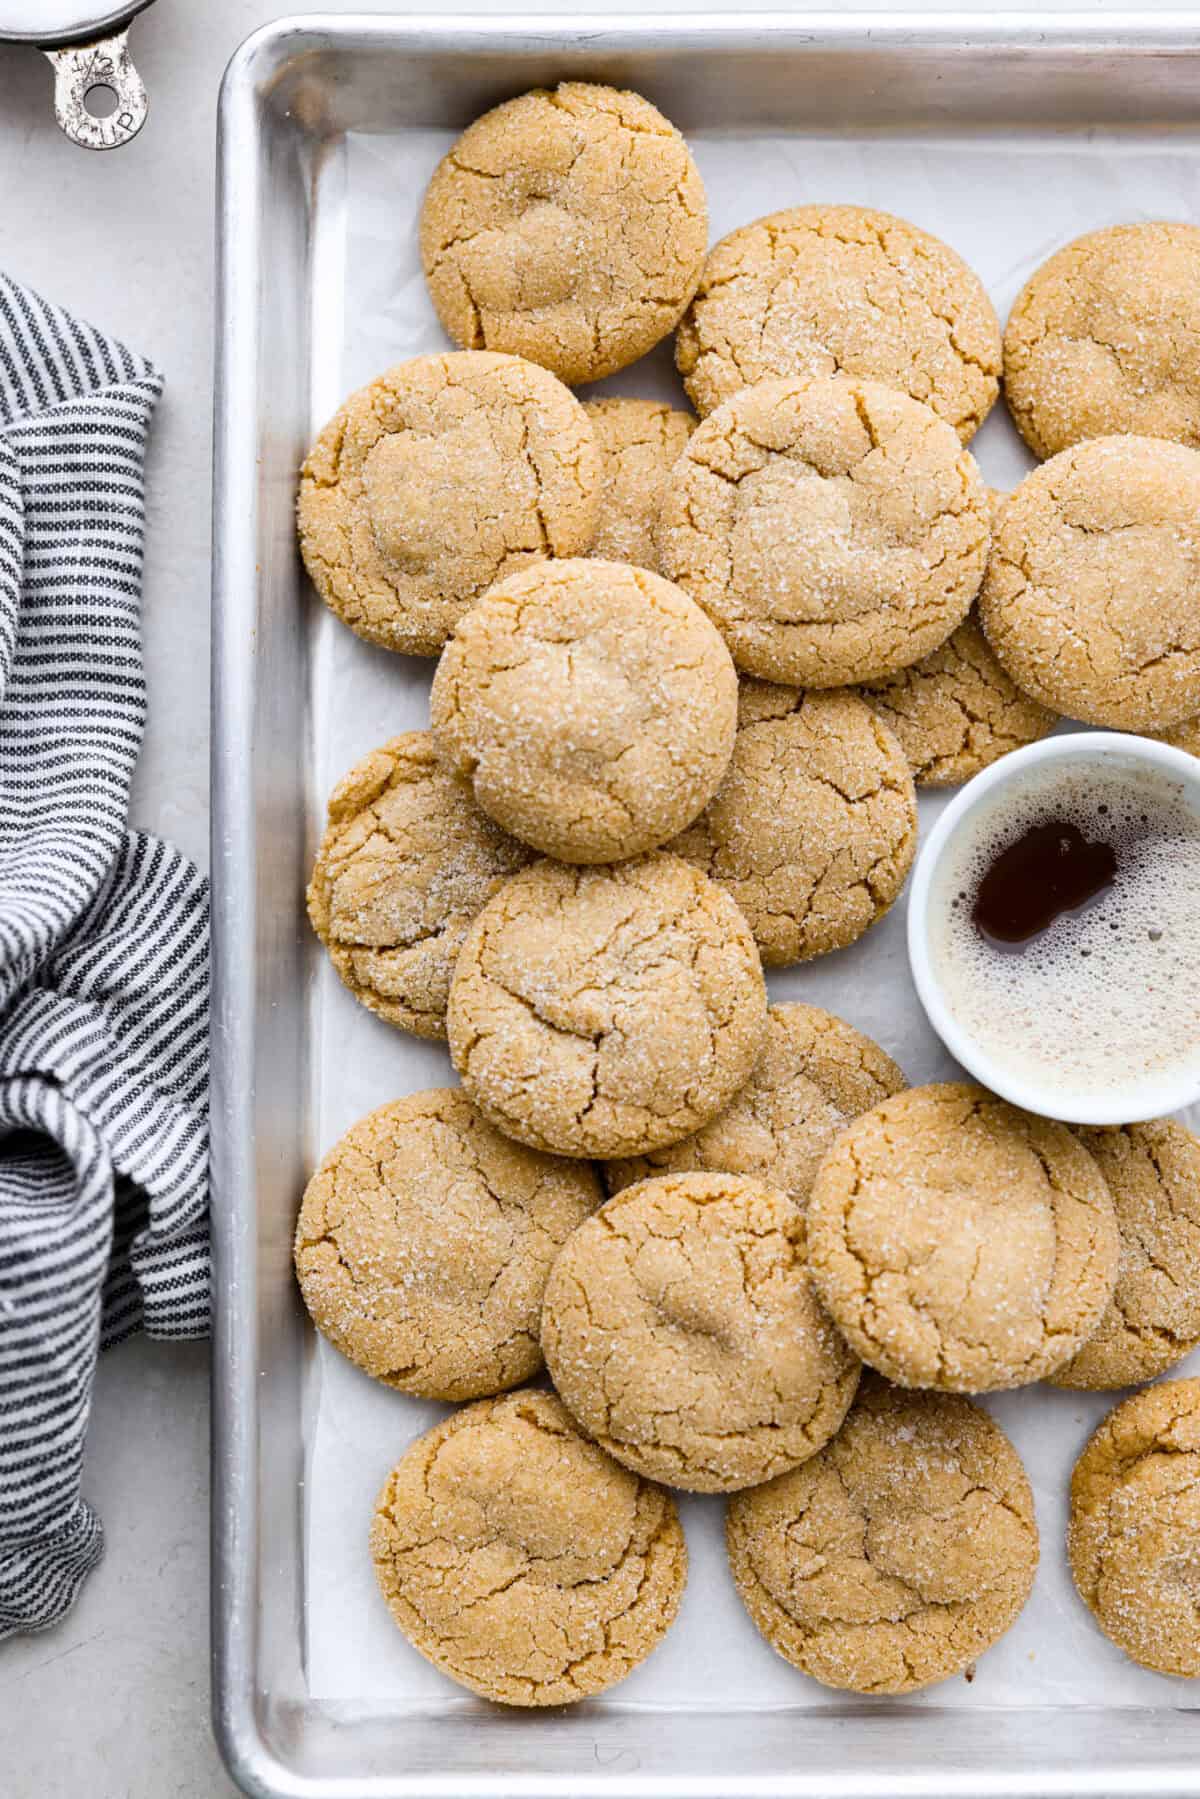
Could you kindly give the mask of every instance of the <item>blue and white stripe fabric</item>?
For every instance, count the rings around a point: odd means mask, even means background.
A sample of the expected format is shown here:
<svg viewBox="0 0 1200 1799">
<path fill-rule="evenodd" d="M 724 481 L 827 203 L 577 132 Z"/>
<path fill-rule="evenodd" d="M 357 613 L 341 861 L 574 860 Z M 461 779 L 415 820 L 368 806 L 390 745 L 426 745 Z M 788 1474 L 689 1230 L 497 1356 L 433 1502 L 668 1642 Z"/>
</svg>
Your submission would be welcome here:
<svg viewBox="0 0 1200 1799">
<path fill-rule="evenodd" d="M 139 1328 L 161 1337 L 202 1336 L 208 1328 L 207 1175 L 208 891 L 198 871 L 171 846 L 126 827 L 130 784 L 146 718 L 140 623 L 146 437 L 162 383 L 142 359 L 0 275 L 0 1636 L 56 1623 L 103 1552 L 102 1528 L 79 1491 L 97 1350 Z"/>
</svg>

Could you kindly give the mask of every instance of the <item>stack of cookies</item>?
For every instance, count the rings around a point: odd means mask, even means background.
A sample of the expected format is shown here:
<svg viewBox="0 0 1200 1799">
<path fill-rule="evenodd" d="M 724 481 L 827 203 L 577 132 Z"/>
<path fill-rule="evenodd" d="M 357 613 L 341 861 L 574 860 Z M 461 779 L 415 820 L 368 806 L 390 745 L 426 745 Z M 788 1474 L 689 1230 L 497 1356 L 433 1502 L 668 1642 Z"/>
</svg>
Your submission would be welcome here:
<svg viewBox="0 0 1200 1799">
<path fill-rule="evenodd" d="M 1200 717 L 1200 371 L 1193 351 L 1200 231 L 1167 225 L 1117 227 L 1067 247 L 1032 278 L 1002 338 L 985 289 L 953 250 L 910 223 L 863 207 L 803 205 L 740 228 L 708 252 L 704 186 L 681 134 L 639 95 L 569 82 L 502 104 L 468 129 L 432 176 L 420 236 L 431 298 L 457 349 L 399 364 L 350 397 L 315 442 L 300 476 L 300 548 L 321 599 L 361 637 L 395 651 L 436 657 L 428 730 L 397 736 L 359 761 L 335 788 L 307 899 L 312 922 L 345 986 L 391 1026 L 445 1042 L 461 1083 L 394 1100 L 358 1122 L 327 1155 L 303 1195 L 294 1258 L 311 1318 L 343 1355 L 392 1388 L 461 1407 L 404 1454 L 380 1494 L 370 1539 L 379 1584 L 398 1626 L 439 1669 L 486 1698 L 553 1706 L 606 1689 L 649 1654 L 677 1614 L 687 1553 L 670 1488 L 727 1495 L 728 1566 L 751 1618 L 779 1653 L 816 1681 L 862 1693 L 903 1693 L 965 1670 L 1016 1619 L 1036 1576 L 1039 1534 L 1018 1453 L 971 1395 L 1046 1381 L 1103 1389 L 1151 1380 L 1200 1343 L 1200 1143 L 1169 1119 L 1112 1130 L 1070 1130 L 959 1083 L 914 1089 L 877 1043 L 810 1004 L 769 1004 L 763 970 L 844 950 L 897 900 L 917 847 L 916 786 L 959 783 L 1066 717 L 1186 739 Z M 1102 1628 L 1135 1660 L 1168 1673 L 1200 1673 L 1195 1604 L 1200 1381 L 1142 1392 L 1111 1416 L 1080 1460 L 1072 1491 L 1071 1568 Z M 1016 425 L 1042 463 L 1007 500 L 989 493 L 967 444 L 999 395 L 1001 372 Z M 628 367 L 671 332 L 693 414 L 649 399 L 578 399 L 570 389 Z"/>
</svg>

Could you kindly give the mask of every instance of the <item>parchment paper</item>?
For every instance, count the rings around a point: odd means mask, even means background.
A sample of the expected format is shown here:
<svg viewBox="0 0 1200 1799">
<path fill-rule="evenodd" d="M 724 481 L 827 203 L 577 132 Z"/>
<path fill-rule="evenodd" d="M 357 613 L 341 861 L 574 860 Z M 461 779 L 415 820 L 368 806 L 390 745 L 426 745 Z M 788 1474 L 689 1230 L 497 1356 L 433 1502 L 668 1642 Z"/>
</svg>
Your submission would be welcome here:
<svg viewBox="0 0 1200 1799">
<path fill-rule="evenodd" d="M 1074 136 L 840 140 L 698 136 L 692 140 L 709 196 L 713 238 L 767 211 L 808 200 L 850 201 L 892 209 L 945 237 L 984 278 L 1002 321 L 1022 281 L 1055 246 L 1090 228 L 1138 217 L 1198 217 L 1196 167 L 1167 139 Z M 373 1382 L 316 1338 L 307 1372 L 307 1660 L 313 1697 L 397 1708 L 453 1702 L 462 1696 L 412 1650 L 392 1625 L 376 1588 L 365 1542 L 375 1493 L 406 1445 L 448 1410 L 398 1395 Z M 1024 1457 L 1036 1494 L 1043 1557 L 1034 1594 L 1013 1631 L 981 1660 L 974 1682 L 955 1679 L 905 1703 L 946 1707 L 1195 1706 L 1197 1687 L 1137 1670 L 1100 1634 L 1074 1593 L 1063 1553 L 1067 1482 L 1074 1458 L 1116 1396 L 1087 1396 L 1038 1387 L 986 1401 Z M 321 241 L 312 425 L 319 426 L 347 393 L 396 360 L 446 345 L 426 294 L 417 251 L 416 220 L 424 183 L 451 139 L 439 133 L 348 139 L 341 169 L 342 203 Z M 692 1566 L 681 1616 L 659 1651 L 613 1694 L 611 1702 L 659 1707 L 843 1707 L 848 1701 L 801 1677 L 766 1646 L 743 1611 L 724 1566 L 721 1499 L 686 1498 L 681 1502 Z M 455 1079 L 444 1050 L 389 1029 L 355 1004 L 315 950 L 312 963 L 315 1158 L 364 1111 L 395 1096 Z M 330 786 L 358 756 L 399 730 L 425 727 L 431 664 L 372 650 L 328 617 L 315 626 L 313 843 Z M 915 1083 L 952 1076 L 957 1069 L 925 1021 L 907 971 L 904 902 L 852 949 L 769 977 L 773 999 L 803 999 L 827 1007 L 878 1039 Z M 971 446 L 991 484 L 1011 488 L 1032 463 L 999 405 Z M 666 344 L 642 363 L 594 389 L 684 400 Z M 920 801 L 924 829 L 945 800 L 928 794 Z M 1200 1371 L 1200 1354 L 1179 1372 Z"/>
</svg>

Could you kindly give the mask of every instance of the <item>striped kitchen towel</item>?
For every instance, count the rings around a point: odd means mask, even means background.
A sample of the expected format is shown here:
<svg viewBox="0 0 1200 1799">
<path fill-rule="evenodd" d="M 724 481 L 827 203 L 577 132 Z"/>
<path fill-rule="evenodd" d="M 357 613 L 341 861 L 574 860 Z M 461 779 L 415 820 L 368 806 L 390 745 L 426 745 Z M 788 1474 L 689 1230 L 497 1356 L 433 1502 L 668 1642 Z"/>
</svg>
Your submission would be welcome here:
<svg viewBox="0 0 1200 1799">
<path fill-rule="evenodd" d="M 102 1526 L 79 1492 L 97 1350 L 138 1328 L 163 1337 L 203 1335 L 208 1324 L 207 1183 L 208 902 L 206 881 L 172 846 L 126 828 L 130 784 L 146 718 L 140 623 L 145 439 L 162 383 L 145 361 L 0 275 L 0 1635 L 49 1626 L 64 1614 L 102 1551 Z"/>
</svg>

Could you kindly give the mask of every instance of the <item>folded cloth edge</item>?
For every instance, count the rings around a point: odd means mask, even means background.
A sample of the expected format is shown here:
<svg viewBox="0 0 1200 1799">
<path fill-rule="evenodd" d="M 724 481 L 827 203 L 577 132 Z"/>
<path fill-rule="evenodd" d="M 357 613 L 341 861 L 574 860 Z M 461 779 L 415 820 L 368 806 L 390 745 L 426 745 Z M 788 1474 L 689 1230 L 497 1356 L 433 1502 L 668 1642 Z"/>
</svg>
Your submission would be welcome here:
<svg viewBox="0 0 1200 1799">
<path fill-rule="evenodd" d="M 45 1628 L 63 1616 L 102 1553 L 103 1529 L 79 1492 L 97 1349 L 140 1327 L 161 1336 L 204 1335 L 208 1322 L 207 1177 L 208 884 L 170 844 L 126 828 L 130 783 L 146 717 L 140 624 L 146 438 L 161 382 L 149 362 L 0 274 L 0 1420 L 0 1634 Z"/>
</svg>

